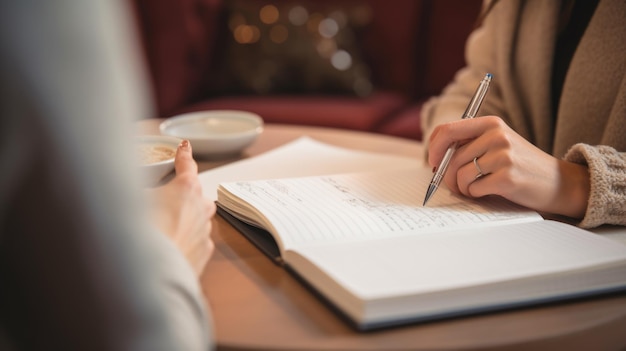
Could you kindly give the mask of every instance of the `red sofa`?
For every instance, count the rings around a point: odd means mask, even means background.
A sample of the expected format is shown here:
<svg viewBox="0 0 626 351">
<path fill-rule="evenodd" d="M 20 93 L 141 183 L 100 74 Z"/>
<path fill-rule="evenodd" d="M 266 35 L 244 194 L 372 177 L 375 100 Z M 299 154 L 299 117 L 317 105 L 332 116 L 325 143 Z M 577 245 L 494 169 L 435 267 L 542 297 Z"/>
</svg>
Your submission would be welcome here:
<svg viewBox="0 0 626 351">
<path fill-rule="evenodd" d="M 235 33 L 232 24 L 234 6 L 242 3 L 235 0 L 132 0 L 136 11 L 139 35 L 143 43 L 146 61 L 152 79 L 159 117 L 168 117 L 190 111 L 214 109 L 240 109 L 258 113 L 268 123 L 304 124 L 370 131 L 415 139 L 421 139 L 420 110 L 423 102 L 429 97 L 438 93 L 464 63 L 464 43 L 480 10 L 482 0 L 364 0 L 360 1 L 336 0 L 316 0 L 314 6 L 331 10 L 335 7 L 359 6 L 368 10 L 365 17 L 367 21 L 349 35 L 353 48 L 358 49 L 359 58 L 366 68 L 371 88 L 369 93 L 359 95 L 336 91 L 334 86 L 301 91 L 298 80 L 316 80 L 316 73 L 299 73 L 283 79 L 287 89 L 272 91 L 252 91 L 230 86 L 235 79 L 228 76 L 224 64 L 239 65 L 229 72 L 244 78 L 267 73 L 254 66 L 260 62 L 251 46 L 232 44 Z M 247 0 L 247 6 L 274 4 L 280 9 L 300 2 L 293 0 Z M 305 63 L 292 65 L 294 70 L 300 69 Z M 301 39 L 293 45 L 303 44 Z M 280 58 L 275 56 L 276 62 L 281 63 Z"/>
</svg>

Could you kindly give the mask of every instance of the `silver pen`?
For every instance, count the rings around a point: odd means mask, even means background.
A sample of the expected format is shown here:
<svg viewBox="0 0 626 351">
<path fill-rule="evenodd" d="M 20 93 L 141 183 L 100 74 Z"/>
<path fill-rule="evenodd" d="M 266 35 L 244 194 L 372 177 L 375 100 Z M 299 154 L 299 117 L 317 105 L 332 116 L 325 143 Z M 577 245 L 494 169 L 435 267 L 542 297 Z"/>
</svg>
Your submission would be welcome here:
<svg viewBox="0 0 626 351">
<path fill-rule="evenodd" d="M 458 142 L 454 142 L 447 150 L 432 179 L 428 187 L 423 204 L 424 207 L 428 201 L 437 190 L 442 180 L 451 159 L 458 146 Z M 476 115 L 485 97 L 493 74 L 487 73 L 480 83 L 477 89 L 469 103 L 462 117 L 462 119 L 474 118 Z"/>
</svg>

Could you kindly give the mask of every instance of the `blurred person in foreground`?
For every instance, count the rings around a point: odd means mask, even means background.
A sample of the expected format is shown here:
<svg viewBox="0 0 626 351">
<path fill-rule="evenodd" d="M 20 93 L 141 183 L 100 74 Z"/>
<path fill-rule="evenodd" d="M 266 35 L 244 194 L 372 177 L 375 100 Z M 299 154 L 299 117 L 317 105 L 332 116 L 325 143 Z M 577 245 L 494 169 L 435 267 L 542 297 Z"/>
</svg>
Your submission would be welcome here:
<svg viewBox="0 0 626 351">
<path fill-rule="evenodd" d="M 570 217 L 582 227 L 594 227 L 604 224 L 626 225 L 626 3 L 622 0 L 566 0 L 554 1 L 532 0 L 487 0 L 484 5 L 484 16 L 480 25 L 468 38 L 466 49 L 466 65 L 439 96 L 430 100 L 424 107 L 422 123 L 429 151 L 427 160 L 432 168 L 438 165 L 449 145 L 456 141 L 462 145 L 453 156 L 444 180 L 450 190 L 471 197 L 480 197 L 494 194 L 544 213 Z M 484 117 L 459 120 L 479 81 L 487 73 L 494 74 L 490 90 L 479 112 Z"/>
<path fill-rule="evenodd" d="M 1 0 L 0 5 L 0 222 L 0 350 L 207 350 L 212 348 L 212 328 L 198 279 L 214 248 L 209 233 L 215 205 L 203 198 L 189 142 L 182 142 L 177 151 L 175 166 L 177 175 L 167 185 L 147 191 L 141 188 L 133 141 L 133 120 L 150 116 L 151 108 L 127 2 L 106 0 L 65 0 L 61 1 Z"/>
</svg>

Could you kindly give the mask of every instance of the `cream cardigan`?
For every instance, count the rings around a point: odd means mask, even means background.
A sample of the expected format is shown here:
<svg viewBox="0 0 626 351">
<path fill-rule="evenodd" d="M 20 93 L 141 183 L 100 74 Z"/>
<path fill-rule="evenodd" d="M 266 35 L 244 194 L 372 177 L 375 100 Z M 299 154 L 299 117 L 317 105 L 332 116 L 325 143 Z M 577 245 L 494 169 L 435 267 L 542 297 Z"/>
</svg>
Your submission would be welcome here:
<svg viewBox="0 0 626 351">
<path fill-rule="evenodd" d="M 495 76 L 490 91 L 480 110 L 480 115 L 496 115 L 502 117 L 514 130 L 545 151 L 569 161 L 588 165 L 591 177 L 591 191 L 587 212 L 579 225 L 583 227 L 593 227 L 603 224 L 626 224 L 626 2 L 622 0 L 600 0 L 574 55 L 565 79 L 556 122 L 553 128 L 551 114 L 551 74 L 560 8 L 560 1 L 528 0 L 505 0 L 496 4 L 481 26 L 469 36 L 466 48 L 466 67 L 459 71 L 453 80 L 438 97 L 433 98 L 425 104 L 422 114 L 422 125 L 426 141 L 436 124 L 459 119 L 478 83 L 487 71 Z"/>
</svg>

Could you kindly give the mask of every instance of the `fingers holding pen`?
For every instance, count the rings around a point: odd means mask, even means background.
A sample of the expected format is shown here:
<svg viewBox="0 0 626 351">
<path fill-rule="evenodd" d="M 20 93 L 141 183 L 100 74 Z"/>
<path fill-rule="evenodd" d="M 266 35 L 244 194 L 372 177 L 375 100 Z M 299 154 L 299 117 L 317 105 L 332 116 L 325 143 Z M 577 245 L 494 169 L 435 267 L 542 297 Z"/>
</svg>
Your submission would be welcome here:
<svg viewBox="0 0 626 351">
<path fill-rule="evenodd" d="M 449 164 L 443 180 L 450 190 L 471 197 L 481 197 L 487 195 L 498 195 L 525 206 L 532 204 L 537 208 L 545 208 L 544 204 L 557 196 L 560 181 L 555 183 L 554 179 L 559 179 L 560 173 L 558 160 L 533 145 L 510 128 L 499 117 L 483 117 L 471 120 L 463 120 L 463 126 L 468 125 L 467 130 L 443 128 L 431 139 L 430 162 L 438 162 L 437 150 L 450 142 L 459 141 L 459 145 Z"/>
<path fill-rule="evenodd" d="M 433 167 L 438 166 L 447 150 L 449 146 L 456 142 L 463 145 L 485 134 L 487 130 L 500 128 L 504 123 L 499 117 L 493 116 L 479 117 L 481 118 L 464 119 L 443 124 L 436 127 L 431 135 L 429 142 L 429 153 L 428 162 Z"/>
<path fill-rule="evenodd" d="M 466 119 L 444 124 L 436 128 L 431 137 L 429 148 L 429 162 L 433 167 L 438 167 L 448 147 L 456 142 L 458 146 L 456 151 L 448 166 L 447 171 L 444 176 L 444 182 L 452 191 L 469 195 L 467 190 L 470 183 L 476 180 L 477 170 L 477 165 L 473 162 L 474 158 L 479 158 L 486 154 L 490 147 L 490 143 L 497 138 L 490 136 L 494 131 L 500 129 L 501 119 L 497 117 L 483 117 L 472 119 Z M 486 168 L 480 173 L 487 174 Z"/>
</svg>

